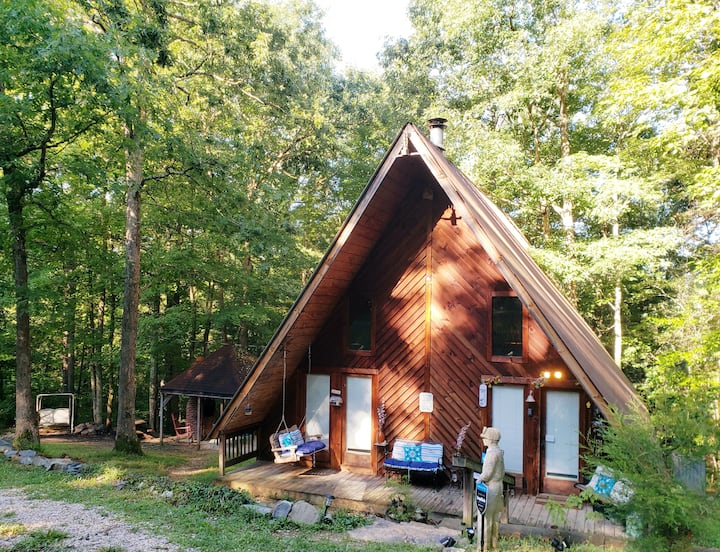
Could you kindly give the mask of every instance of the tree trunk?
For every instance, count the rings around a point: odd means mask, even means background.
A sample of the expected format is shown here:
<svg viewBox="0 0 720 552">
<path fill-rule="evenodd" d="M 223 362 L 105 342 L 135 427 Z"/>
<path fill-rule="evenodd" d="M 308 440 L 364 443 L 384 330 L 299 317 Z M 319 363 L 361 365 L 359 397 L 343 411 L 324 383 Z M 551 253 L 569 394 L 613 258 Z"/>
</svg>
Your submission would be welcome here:
<svg viewBox="0 0 720 552">
<path fill-rule="evenodd" d="M 115 372 L 113 364 L 116 320 L 117 295 L 111 292 L 110 301 L 110 311 L 109 315 L 107 343 L 108 349 L 108 365 L 106 374 L 108 379 L 107 386 L 106 413 L 105 426 L 110 429 L 113 415 L 113 407 L 114 393 L 113 391 L 115 386 L 114 377 Z"/>
<path fill-rule="evenodd" d="M 615 284 L 614 311 L 614 320 L 613 324 L 614 328 L 614 359 L 618 367 L 621 367 L 622 361 L 622 292 L 620 279 L 618 279 Z M 616 240 L 619 239 L 619 224 L 615 222 L 612 230 L 613 236 Z"/>
<path fill-rule="evenodd" d="M 14 443 L 16 447 L 29 448 L 39 445 L 39 434 L 38 421 L 32 394 L 31 376 L 30 322 L 26 236 L 23 210 L 27 184 L 21 181 L 23 177 L 14 173 L 13 168 L 4 168 L 6 196 L 12 242 L 12 247 L 16 309 L 16 430 Z"/>
<path fill-rule="evenodd" d="M 154 330 L 152 338 L 153 344 L 151 354 L 149 382 L 149 391 L 148 404 L 149 418 L 148 422 L 150 430 L 156 430 L 158 427 L 158 414 L 159 410 L 158 405 L 159 383 L 158 368 L 159 343 L 158 332 Z M 160 318 L 161 297 L 158 293 L 153 298 L 153 313 L 156 320 Z"/>
<path fill-rule="evenodd" d="M 63 345 L 64 351 L 62 359 L 63 392 L 74 392 L 76 358 L 75 351 L 76 315 L 75 311 L 77 302 L 76 292 L 77 286 L 72 274 L 72 269 L 66 265 L 65 272 L 69 279 L 66 287 L 67 323 L 67 329 L 63 335 Z"/>
<path fill-rule="evenodd" d="M 135 431 L 136 379 L 136 360 L 138 321 L 140 266 L 140 191 L 142 183 L 142 172 L 143 156 L 142 151 L 132 131 L 128 129 L 132 149 L 127 151 L 127 170 L 128 188 L 126 200 L 125 269 L 119 376 L 118 381 L 118 406 L 115 445 L 115 451 L 142 454 L 139 440 Z"/>
</svg>

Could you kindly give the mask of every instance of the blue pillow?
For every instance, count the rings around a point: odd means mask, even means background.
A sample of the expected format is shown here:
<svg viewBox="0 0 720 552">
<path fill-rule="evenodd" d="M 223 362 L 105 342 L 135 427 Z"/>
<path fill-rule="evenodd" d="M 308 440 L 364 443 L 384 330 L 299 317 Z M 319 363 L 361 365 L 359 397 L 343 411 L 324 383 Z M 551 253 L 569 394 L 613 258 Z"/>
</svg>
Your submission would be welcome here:
<svg viewBox="0 0 720 552">
<path fill-rule="evenodd" d="M 421 447 L 418 443 L 418 445 L 406 445 L 404 448 L 404 461 L 421 461 Z"/>
<path fill-rule="evenodd" d="M 600 495 L 604 496 L 609 497 L 610 494 L 615 484 L 615 479 L 611 477 L 601 474 L 597 474 L 597 479 L 593 487 L 593 491 Z"/>
<path fill-rule="evenodd" d="M 284 433 L 279 436 L 280 444 L 282 448 L 287 448 L 292 446 L 295 444 L 294 441 L 293 437 L 291 433 Z"/>
</svg>

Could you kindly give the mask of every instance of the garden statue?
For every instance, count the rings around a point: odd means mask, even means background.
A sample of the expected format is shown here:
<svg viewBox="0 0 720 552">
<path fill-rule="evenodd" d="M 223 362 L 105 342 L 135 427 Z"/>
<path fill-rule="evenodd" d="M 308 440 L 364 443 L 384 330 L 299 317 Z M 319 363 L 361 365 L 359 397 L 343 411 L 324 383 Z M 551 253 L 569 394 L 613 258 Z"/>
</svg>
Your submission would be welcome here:
<svg viewBox="0 0 720 552">
<path fill-rule="evenodd" d="M 501 436 L 499 430 L 493 427 L 485 427 L 480 435 L 487 449 L 479 479 L 487 485 L 487 504 L 485 512 L 484 533 L 483 540 L 488 551 L 498 550 L 499 522 L 504 503 L 503 494 L 503 478 L 505 474 L 503 451 L 497 446 Z"/>
</svg>

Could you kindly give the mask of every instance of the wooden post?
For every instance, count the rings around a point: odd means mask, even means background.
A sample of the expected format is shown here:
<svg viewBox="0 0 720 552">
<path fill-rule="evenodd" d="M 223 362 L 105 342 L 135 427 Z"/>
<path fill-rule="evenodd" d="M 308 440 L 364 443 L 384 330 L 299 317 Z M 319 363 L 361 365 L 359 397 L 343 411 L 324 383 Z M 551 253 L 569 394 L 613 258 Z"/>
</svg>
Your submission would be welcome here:
<svg viewBox="0 0 720 552">
<path fill-rule="evenodd" d="M 462 470 L 463 486 L 463 516 L 462 520 L 466 527 L 472 527 L 474 522 L 473 515 L 474 487 L 473 470 L 466 468 Z"/>
<path fill-rule="evenodd" d="M 222 430 L 219 434 L 219 475 L 224 477 L 225 467 L 225 434 Z"/>
</svg>

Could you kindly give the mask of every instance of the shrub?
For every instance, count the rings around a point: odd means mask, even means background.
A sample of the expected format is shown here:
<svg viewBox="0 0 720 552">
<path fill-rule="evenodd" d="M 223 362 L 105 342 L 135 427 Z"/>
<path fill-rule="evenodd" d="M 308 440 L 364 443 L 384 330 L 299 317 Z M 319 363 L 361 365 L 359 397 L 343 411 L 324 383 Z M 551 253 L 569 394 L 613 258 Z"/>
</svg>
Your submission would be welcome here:
<svg viewBox="0 0 720 552">
<path fill-rule="evenodd" d="M 615 504 L 613 508 L 618 515 L 624 518 L 631 514 L 641 520 L 644 534 L 633 543 L 633 547 L 640 550 L 677 550 L 686 549 L 688 541 L 704 531 L 700 521 L 704 516 L 711 516 L 716 506 L 707 496 L 689 491 L 674 477 L 671 458 L 673 452 L 668 443 L 660 440 L 656 429 L 648 416 L 640 411 L 625 416 L 615 412 L 611 423 L 600 428 L 600 441 L 596 444 L 597 448 L 585 456 L 592 467 L 602 464 L 612 470 L 615 478 L 628 481 L 634 492 L 626 504 Z"/>
</svg>

